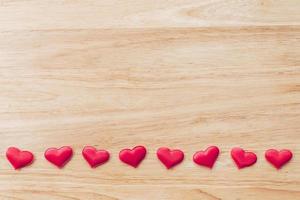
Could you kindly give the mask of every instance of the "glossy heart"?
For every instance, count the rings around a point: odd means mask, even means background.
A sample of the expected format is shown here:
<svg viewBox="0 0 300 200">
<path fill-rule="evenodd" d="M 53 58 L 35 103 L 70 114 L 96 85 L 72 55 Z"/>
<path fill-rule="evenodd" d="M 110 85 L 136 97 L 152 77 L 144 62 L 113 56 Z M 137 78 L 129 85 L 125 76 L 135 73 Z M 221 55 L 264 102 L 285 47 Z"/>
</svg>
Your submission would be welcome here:
<svg viewBox="0 0 300 200">
<path fill-rule="evenodd" d="M 131 166 L 136 168 L 141 162 L 145 157 L 147 152 L 145 147 L 143 146 L 137 146 L 132 149 L 124 149 L 120 151 L 119 155 L 119 159 L 123 162 Z"/>
<path fill-rule="evenodd" d="M 157 156 L 160 161 L 164 164 L 167 169 L 169 169 L 175 166 L 183 161 L 184 157 L 184 153 L 180 150 L 169 150 L 171 149 L 164 147 L 162 147 L 157 150 Z"/>
<path fill-rule="evenodd" d="M 279 169 L 288 162 L 292 159 L 293 155 L 291 151 L 286 149 L 279 151 L 274 149 L 270 149 L 265 152 L 265 156 L 266 160 L 272 164 L 272 165 L 278 169 Z"/>
<path fill-rule="evenodd" d="M 257 159 L 257 155 L 252 152 L 247 152 L 240 148 L 236 147 L 231 150 L 231 155 L 236 164 L 239 169 L 250 166 L 256 163 Z"/>
<path fill-rule="evenodd" d="M 72 148 L 68 146 L 65 146 L 58 149 L 56 148 L 50 148 L 45 151 L 44 155 L 47 160 L 53 164 L 60 168 L 64 167 L 66 163 L 70 160 L 73 154 L 73 152 Z"/>
<path fill-rule="evenodd" d="M 219 148 L 215 146 L 210 146 L 204 151 L 199 151 L 194 154 L 193 159 L 193 160 L 196 164 L 204 166 L 210 168 L 212 168 L 219 154 Z"/>
<path fill-rule="evenodd" d="M 89 146 L 85 146 L 82 152 L 82 154 L 85 159 L 89 164 L 92 168 L 94 168 L 98 166 L 103 164 L 109 160 L 110 155 L 108 151 L 104 150 L 97 150 L 96 148 Z"/>
<path fill-rule="evenodd" d="M 15 147 L 9 147 L 6 152 L 6 156 L 8 160 L 14 168 L 15 169 L 19 169 L 31 164 L 33 161 L 34 157 L 32 153 L 28 151 L 22 151 Z"/>
</svg>

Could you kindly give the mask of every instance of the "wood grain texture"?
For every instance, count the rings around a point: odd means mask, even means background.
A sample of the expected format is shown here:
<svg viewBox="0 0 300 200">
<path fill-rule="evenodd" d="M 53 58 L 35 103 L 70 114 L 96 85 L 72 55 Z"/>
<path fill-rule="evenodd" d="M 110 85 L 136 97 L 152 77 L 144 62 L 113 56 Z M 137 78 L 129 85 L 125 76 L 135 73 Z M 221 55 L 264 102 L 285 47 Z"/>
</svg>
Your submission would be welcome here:
<svg viewBox="0 0 300 200">
<path fill-rule="evenodd" d="M 1 0 L 0 15 L 1 29 L 5 30 L 26 29 L 76 29 L 87 28 L 92 29 L 101 28 L 155 28 L 159 27 L 163 28 L 168 27 L 190 27 L 241 26 L 247 26 L 252 25 L 257 26 L 270 25 L 300 25 L 299 4 L 299 0 L 253 0 L 249 1 L 239 0 L 206 0 L 202 1 L 190 0 L 169 0 L 165 1 L 155 0 L 129 0 L 125 1 L 115 0 L 103 0 L 99 1 L 95 0 L 45 0 L 41 1 L 37 0 Z"/>
<path fill-rule="evenodd" d="M 300 199 L 300 30 L 300 2 L 296 0 L 275 1 L 269 0 L 252 1 L 224 0 L 199 1 L 191 0 L 153 1 L 81 0 L 45 1 L 0 0 L 0 199 L 29 200 L 110 199 L 173 199 Z M 43 151 L 50 146 L 72 145 L 76 155 L 63 170 L 58 170 L 43 159 Z M 34 164 L 19 171 L 12 170 L 4 155 L 7 148 L 12 145 L 33 151 L 36 157 Z M 132 169 L 118 161 L 119 149 L 139 144 L 147 146 L 149 154 L 138 169 Z M 81 156 L 81 151 L 85 144 L 107 149 L 113 154 L 110 162 L 94 170 L 90 169 Z M 219 146 L 222 152 L 213 170 L 209 170 L 196 166 L 191 159 L 194 152 L 212 144 Z M 155 153 L 161 145 L 184 150 L 186 156 L 185 161 L 174 169 L 167 171 L 157 159 Z M 294 153 L 293 161 L 278 172 L 264 160 L 264 151 L 269 148 L 290 148 Z M 258 156 L 257 165 L 238 171 L 230 158 L 230 148 L 240 146 L 254 151 Z"/>
</svg>

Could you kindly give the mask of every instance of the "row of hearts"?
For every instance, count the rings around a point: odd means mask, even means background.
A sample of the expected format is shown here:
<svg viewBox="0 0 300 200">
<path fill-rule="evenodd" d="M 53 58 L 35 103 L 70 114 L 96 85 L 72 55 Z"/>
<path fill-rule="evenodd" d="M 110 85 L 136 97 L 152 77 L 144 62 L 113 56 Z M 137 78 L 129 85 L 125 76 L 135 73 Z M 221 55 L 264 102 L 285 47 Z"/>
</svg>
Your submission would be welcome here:
<svg viewBox="0 0 300 200">
<path fill-rule="evenodd" d="M 70 160 L 73 154 L 72 148 L 68 146 L 65 146 L 60 148 L 50 148 L 46 150 L 44 155 L 47 160 L 58 167 L 61 168 Z M 28 151 L 22 151 L 15 147 L 9 147 L 6 153 L 6 157 L 15 169 L 19 169 L 31 164 L 34 159 L 34 155 Z M 146 156 L 147 151 L 144 146 L 137 146 L 132 149 L 122 149 L 119 154 L 119 159 L 123 162 L 131 166 L 136 168 Z M 179 149 L 171 150 L 165 147 L 162 147 L 157 150 L 157 158 L 169 169 L 182 162 L 185 154 Z M 105 150 L 97 150 L 96 148 L 89 146 L 85 146 L 82 152 L 82 155 L 92 168 L 94 168 L 108 161 L 110 156 L 109 152 Z M 197 164 L 205 167 L 212 168 L 219 155 L 219 148 L 215 146 L 210 146 L 205 150 L 196 152 L 193 157 L 193 161 Z M 289 161 L 290 161 L 293 155 L 291 151 L 286 149 L 282 150 L 269 149 L 265 153 L 265 159 L 278 169 L 279 169 Z M 241 148 L 236 147 L 231 150 L 231 156 L 239 169 L 250 166 L 256 163 L 257 157 L 255 153 L 247 151 L 245 151 Z"/>
</svg>

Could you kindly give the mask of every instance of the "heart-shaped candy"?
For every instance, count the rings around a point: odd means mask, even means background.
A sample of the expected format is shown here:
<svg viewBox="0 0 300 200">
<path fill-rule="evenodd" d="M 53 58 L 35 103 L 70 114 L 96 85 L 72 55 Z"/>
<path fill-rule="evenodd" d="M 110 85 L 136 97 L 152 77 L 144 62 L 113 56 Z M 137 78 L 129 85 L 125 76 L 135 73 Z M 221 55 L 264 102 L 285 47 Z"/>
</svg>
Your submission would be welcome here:
<svg viewBox="0 0 300 200">
<path fill-rule="evenodd" d="M 108 151 L 104 150 L 97 150 L 96 148 L 89 146 L 85 146 L 82 152 L 82 154 L 85 159 L 89 164 L 92 168 L 94 168 L 98 166 L 103 164 L 109 160 L 110 155 Z"/>
<path fill-rule="evenodd" d="M 212 168 L 219 154 L 219 148 L 215 146 L 210 146 L 204 151 L 199 151 L 194 154 L 193 159 L 193 160 L 196 164 L 204 166 L 210 168 Z"/>
<path fill-rule="evenodd" d="M 239 169 L 250 166 L 256 163 L 257 159 L 257 155 L 252 152 L 247 152 L 245 151 L 241 148 L 236 147 L 231 150 L 231 155 L 236 164 Z"/>
<path fill-rule="evenodd" d="M 169 169 L 175 166 L 183 161 L 184 157 L 184 153 L 180 150 L 169 150 L 171 149 L 164 147 L 162 147 L 157 150 L 157 156 L 160 161 L 164 164 L 167 169 Z"/>
<path fill-rule="evenodd" d="M 137 146 L 132 149 L 124 149 L 120 151 L 119 155 L 119 159 L 123 162 L 131 166 L 136 168 L 141 162 L 145 157 L 147 152 L 146 148 L 143 146 Z"/>
<path fill-rule="evenodd" d="M 70 160 L 73 154 L 73 151 L 71 147 L 67 146 L 64 146 L 60 148 L 50 148 L 45 151 L 44 155 L 47 160 L 58 167 L 59 168 L 60 168 L 64 167 L 66 163 Z"/>
<path fill-rule="evenodd" d="M 22 151 L 15 147 L 9 147 L 6 152 L 6 156 L 8 160 L 14 168 L 15 169 L 19 169 L 29 165 L 33 162 L 34 156 L 31 152 L 27 151 Z"/>
<path fill-rule="evenodd" d="M 286 149 L 279 151 L 274 149 L 270 149 L 265 152 L 265 156 L 266 160 L 272 164 L 272 165 L 278 169 L 279 169 L 284 165 L 291 160 L 293 155 L 291 151 Z"/>
</svg>

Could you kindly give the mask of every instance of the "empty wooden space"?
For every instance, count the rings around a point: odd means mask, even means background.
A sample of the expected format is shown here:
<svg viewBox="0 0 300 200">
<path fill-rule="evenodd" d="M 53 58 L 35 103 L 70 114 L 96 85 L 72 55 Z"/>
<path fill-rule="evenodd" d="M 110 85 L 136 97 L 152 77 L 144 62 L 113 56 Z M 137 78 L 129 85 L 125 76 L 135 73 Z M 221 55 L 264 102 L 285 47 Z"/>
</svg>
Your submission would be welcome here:
<svg viewBox="0 0 300 200">
<path fill-rule="evenodd" d="M 32 200 L 107 199 L 135 200 L 150 199 L 169 199 L 173 200 L 194 199 L 300 199 L 300 11 L 300 0 L 255 0 L 251 1 L 231 0 L 178 0 L 164 1 L 142 0 L 137 1 L 99 0 L 0 0 L 0 199 Z M 42 155 L 47 147 L 58 147 L 71 144 L 75 152 L 73 159 L 64 169 L 58 170 L 47 162 Z M 32 166 L 15 172 L 5 158 L 5 151 L 11 145 L 34 152 L 36 159 Z M 96 169 L 90 169 L 81 156 L 81 150 L 86 144 L 109 150 L 112 156 L 108 163 Z M 148 152 L 147 156 L 138 169 L 131 168 L 118 161 L 118 152 L 123 148 L 141 145 L 146 145 Z M 166 170 L 156 157 L 156 150 L 162 146 L 182 149 L 185 153 L 185 161 L 172 170 Z M 221 154 L 214 168 L 210 170 L 195 165 L 192 161 L 194 151 L 204 149 L 209 145 L 220 146 Z M 256 165 L 242 170 L 237 169 L 230 157 L 230 149 L 236 145 L 253 151 L 259 156 Z M 293 160 L 281 170 L 275 170 L 264 158 L 264 151 L 270 148 L 291 149 L 294 154 Z"/>
</svg>

